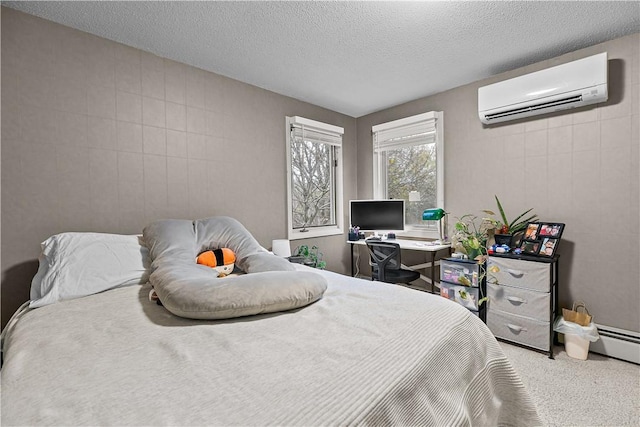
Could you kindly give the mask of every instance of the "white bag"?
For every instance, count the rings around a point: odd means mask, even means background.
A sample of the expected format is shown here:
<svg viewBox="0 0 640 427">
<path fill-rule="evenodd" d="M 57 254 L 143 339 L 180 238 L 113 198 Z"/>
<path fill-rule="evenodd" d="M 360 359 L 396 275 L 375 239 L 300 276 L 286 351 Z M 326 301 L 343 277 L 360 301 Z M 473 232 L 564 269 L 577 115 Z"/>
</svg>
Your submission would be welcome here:
<svg viewBox="0 0 640 427">
<path fill-rule="evenodd" d="M 558 316 L 554 324 L 554 331 L 565 334 L 565 335 L 569 334 L 578 336 L 591 342 L 596 342 L 599 338 L 599 334 L 597 328 L 592 321 L 588 326 L 582 326 L 576 323 L 570 322 L 565 320 L 563 316 Z"/>
</svg>

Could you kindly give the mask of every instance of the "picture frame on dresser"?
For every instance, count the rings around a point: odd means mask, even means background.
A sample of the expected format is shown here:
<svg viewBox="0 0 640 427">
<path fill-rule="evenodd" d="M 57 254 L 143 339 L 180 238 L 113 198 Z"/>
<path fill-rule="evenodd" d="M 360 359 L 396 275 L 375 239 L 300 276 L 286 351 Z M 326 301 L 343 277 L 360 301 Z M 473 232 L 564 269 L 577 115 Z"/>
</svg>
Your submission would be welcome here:
<svg viewBox="0 0 640 427">
<path fill-rule="evenodd" d="M 537 223 L 528 223 L 526 228 L 525 230 L 525 234 L 523 240 L 532 241 L 533 241 L 537 240 L 538 236 L 538 232 L 540 225 Z"/>
<path fill-rule="evenodd" d="M 549 237 L 542 238 L 540 249 L 537 255 L 548 257 L 552 257 L 555 253 L 556 249 L 558 245 L 558 239 Z"/>
<path fill-rule="evenodd" d="M 520 246 L 521 251 L 525 254 L 536 255 L 538 254 L 541 242 L 537 240 L 523 240 Z"/>
<path fill-rule="evenodd" d="M 564 227 L 564 223 L 548 223 L 540 223 L 539 237 L 543 238 L 544 237 L 554 238 L 559 239 L 561 238 Z"/>
<path fill-rule="evenodd" d="M 561 223 L 547 222 L 532 222 L 528 223 L 522 240 L 519 247 L 521 253 L 529 255 L 550 258 L 555 255 L 565 224 Z"/>
</svg>

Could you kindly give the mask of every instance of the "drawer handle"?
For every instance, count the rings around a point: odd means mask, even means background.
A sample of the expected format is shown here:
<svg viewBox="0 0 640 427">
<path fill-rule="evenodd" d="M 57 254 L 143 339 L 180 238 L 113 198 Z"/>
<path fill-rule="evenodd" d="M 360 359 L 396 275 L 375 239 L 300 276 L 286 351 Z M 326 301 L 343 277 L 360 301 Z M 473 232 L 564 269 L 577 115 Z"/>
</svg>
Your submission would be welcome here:
<svg viewBox="0 0 640 427">
<path fill-rule="evenodd" d="M 525 328 L 517 325 L 511 324 L 507 324 L 506 326 L 510 329 L 518 333 L 523 331 L 525 332 L 528 330 Z"/>
<path fill-rule="evenodd" d="M 523 276 L 524 274 L 524 272 L 519 270 L 511 269 L 507 269 L 507 272 L 514 276 Z"/>
<path fill-rule="evenodd" d="M 512 303 L 518 303 L 522 304 L 527 302 L 527 301 L 521 298 L 512 296 L 509 296 L 505 298 Z"/>
</svg>

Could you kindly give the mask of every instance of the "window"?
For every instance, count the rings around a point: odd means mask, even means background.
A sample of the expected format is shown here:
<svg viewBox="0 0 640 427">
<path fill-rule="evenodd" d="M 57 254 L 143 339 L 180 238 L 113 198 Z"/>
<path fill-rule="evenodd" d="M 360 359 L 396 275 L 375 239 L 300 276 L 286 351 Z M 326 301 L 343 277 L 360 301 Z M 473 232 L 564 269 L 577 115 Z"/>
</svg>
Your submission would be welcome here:
<svg viewBox="0 0 640 427">
<path fill-rule="evenodd" d="M 287 118 L 287 164 L 288 216 L 288 236 L 290 240 L 330 235 L 343 234 L 342 155 L 342 142 L 343 128 L 296 116 Z"/>
<path fill-rule="evenodd" d="M 372 127 L 373 139 L 373 165 L 374 199 L 404 199 L 406 208 L 406 229 L 412 234 L 438 238 L 436 222 L 422 220 L 423 210 L 430 208 L 444 208 L 443 112 L 429 112 L 377 125 Z"/>
</svg>

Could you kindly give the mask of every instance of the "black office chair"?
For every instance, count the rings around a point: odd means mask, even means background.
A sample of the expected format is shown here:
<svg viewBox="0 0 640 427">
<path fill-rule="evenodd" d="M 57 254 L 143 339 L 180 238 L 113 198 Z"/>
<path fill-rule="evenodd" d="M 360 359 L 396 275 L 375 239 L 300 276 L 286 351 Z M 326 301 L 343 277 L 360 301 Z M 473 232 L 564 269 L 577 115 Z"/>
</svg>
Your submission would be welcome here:
<svg viewBox="0 0 640 427">
<path fill-rule="evenodd" d="M 376 280 L 389 283 L 408 283 L 418 279 L 421 276 L 419 272 L 401 268 L 401 253 L 399 244 L 397 243 L 382 241 L 367 241 L 366 243 L 369 251 L 372 269 L 372 280 Z"/>
</svg>

